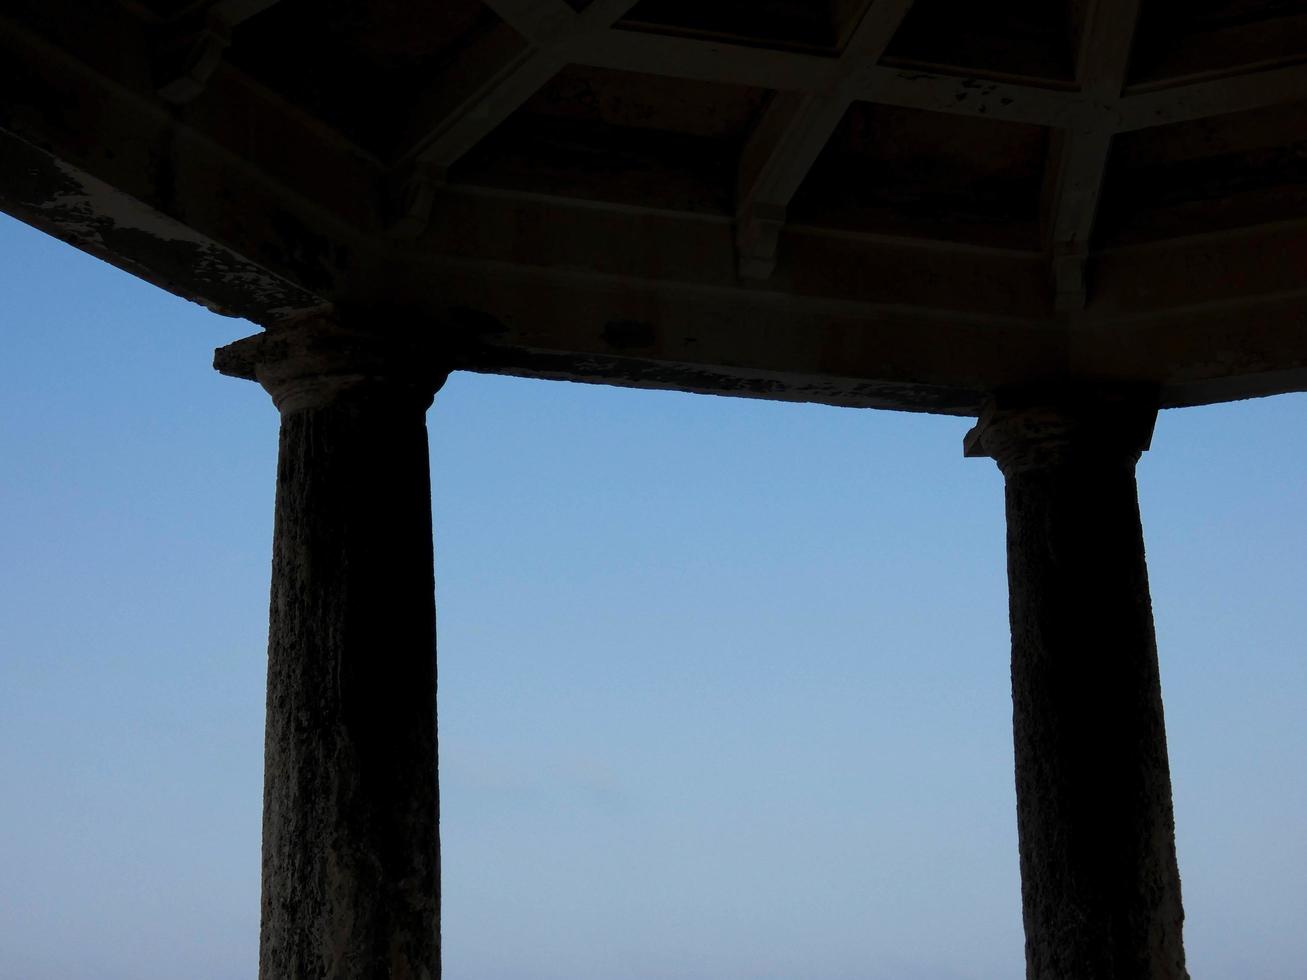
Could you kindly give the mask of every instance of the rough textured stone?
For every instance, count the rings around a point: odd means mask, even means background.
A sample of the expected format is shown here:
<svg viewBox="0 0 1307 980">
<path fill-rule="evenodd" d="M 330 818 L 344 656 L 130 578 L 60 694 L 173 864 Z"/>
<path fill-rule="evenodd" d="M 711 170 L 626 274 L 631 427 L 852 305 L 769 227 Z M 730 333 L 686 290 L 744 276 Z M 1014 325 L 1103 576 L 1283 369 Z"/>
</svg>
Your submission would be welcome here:
<svg viewBox="0 0 1307 980">
<path fill-rule="evenodd" d="M 1147 405 L 1065 403 L 1022 409 L 991 408 L 970 438 L 969 450 L 995 456 L 1006 475 L 1015 759 L 1027 975 L 1032 980 L 1175 980 L 1187 978 L 1182 941 L 1183 920 L 1161 693 L 1134 470 L 1151 431 L 1153 412 Z"/>
<path fill-rule="evenodd" d="M 260 973 L 262 980 L 373 978 L 436 980 L 439 976 L 439 869 L 434 591 L 428 455 L 424 414 L 441 377 L 421 378 L 410 359 L 398 358 L 389 374 L 377 344 L 317 325 L 240 342 L 282 411 L 270 619 L 263 841 L 263 883 Z M 362 347 L 372 352 L 352 361 L 340 353 Z"/>
</svg>

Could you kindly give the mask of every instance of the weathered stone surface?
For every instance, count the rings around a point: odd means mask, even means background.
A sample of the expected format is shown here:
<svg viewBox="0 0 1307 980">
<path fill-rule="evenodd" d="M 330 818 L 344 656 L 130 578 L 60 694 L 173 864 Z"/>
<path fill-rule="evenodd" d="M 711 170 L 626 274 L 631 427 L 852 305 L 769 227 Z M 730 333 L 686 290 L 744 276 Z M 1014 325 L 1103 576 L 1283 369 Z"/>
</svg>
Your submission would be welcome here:
<svg viewBox="0 0 1307 980">
<path fill-rule="evenodd" d="M 414 370 L 415 361 L 363 336 L 312 323 L 240 343 L 239 348 L 282 411 L 270 617 L 260 967 L 261 980 L 376 978 L 435 980 L 440 976 L 438 813 L 434 591 L 428 455 L 424 413 L 443 377 Z M 225 367 L 235 359 L 230 348 L 217 359 Z"/>
<path fill-rule="evenodd" d="M 995 456 L 1006 477 L 1016 783 L 1028 979 L 1040 980 L 1184 980 L 1183 921 L 1161 691 L 1134 471 L 1139 454 L 1147 445 L 1155 410 L 1147 404 L 1056 399 L 1035 406 L 991 405 L 967 443 L 969 453 Z"/>
</svg>

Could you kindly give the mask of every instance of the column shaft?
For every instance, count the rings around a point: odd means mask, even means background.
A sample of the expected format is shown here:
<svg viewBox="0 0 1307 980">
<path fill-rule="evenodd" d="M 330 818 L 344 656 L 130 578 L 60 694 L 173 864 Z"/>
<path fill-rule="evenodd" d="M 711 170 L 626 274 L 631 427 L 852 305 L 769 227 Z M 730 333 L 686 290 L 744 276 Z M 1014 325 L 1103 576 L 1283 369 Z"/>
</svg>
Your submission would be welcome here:
<svg viewBox="0 0 1307 980">
<path fill-rule="evenodd" d="M 270 622 L 265 775 L 261 973 L 262 979 L 383 977 L 434 980 L 439 974 L 439 873 L 434 592 L 427 439 L 423 410 L 411 400 L 357 394 L 285 414 L 281 426 Z"/>
<path fill-rule="evenodd" d="M 1179 877 L 1175 855 L 1171 791 L 1157 658 L 1133 471 L 1127 466 L 1106 469 L 1074 467 L 1010 477 L 1007 498 L 1014 733 L 1022 884 L 1029 978 L 1082 978 L 1185 978 Z"/>
<path fill-rule="evenodd" d="M 425 412 L 444 377 L 427 352 L 323 319 L 287 324 L 218 350 L 218 370 L 263 383 L 281 411 L 269 633 L 262 880 L 261 980 L 438 980 L 440 973 L 435 624 L 430 480 Z"/>
<path fill-rule="evenodd" d="M 1028 980 L 1184 980 L 1183 915 L 1175 849 L 1171 789 L 1158 664 L 1135 479 L 1135 463 L 1151 429 L 1151 410 L 1127 424 L 1084 407 L 1028 417 L 997 414 L 979 425 L 977 438 L 1005 471 L 1015 759 L 1023 907 Z"/>
</svg>

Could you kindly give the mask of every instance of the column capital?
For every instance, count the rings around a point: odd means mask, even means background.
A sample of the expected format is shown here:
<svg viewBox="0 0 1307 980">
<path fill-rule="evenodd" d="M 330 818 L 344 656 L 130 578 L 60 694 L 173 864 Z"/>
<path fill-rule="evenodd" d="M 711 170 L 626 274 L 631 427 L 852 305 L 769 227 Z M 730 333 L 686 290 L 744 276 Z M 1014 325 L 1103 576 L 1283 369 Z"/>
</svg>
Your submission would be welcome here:
<svg viewBox="0 0 1307 980">
<path fill-rule="evenodd" d="M 215 350 L 214 366 L 221 374 L 259 382 L 269 393 L 282 414 L 332 403 L 344 394 L 386 391 L 392 396 L 409 395 L 425 409 L 448 376 L 451 365 L 437 345 L 414 335 L 401 335 L 388 331 L 359 329 L 328 315 L 315 315 L 274 324 L 261 333 L 234 342 Z"/>
<path fill-rule="evenodd" d="M 1158 409 L 1155 393 L 1145 390 L 1066 388 L 998 392 L 986 401 L 976 425 L 964 436 L 964 456 L 993 458 L 1005 475 L 1086 462 L 1135 464 L 1143 451 L 1148 450 Z"/>
</svg>

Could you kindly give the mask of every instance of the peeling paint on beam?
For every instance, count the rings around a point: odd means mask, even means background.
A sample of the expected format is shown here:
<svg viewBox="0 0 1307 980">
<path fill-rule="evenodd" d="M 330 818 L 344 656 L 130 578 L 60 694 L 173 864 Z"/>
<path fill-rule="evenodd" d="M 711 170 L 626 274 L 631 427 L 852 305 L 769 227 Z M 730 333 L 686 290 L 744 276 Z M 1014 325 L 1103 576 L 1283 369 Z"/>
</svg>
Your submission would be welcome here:
<svg viewBox="0 0 1307 980">
<path fill-rule="evenodd" d="M 80 171 L 9 133 L 0 130 L 0 207 L 15 217 L 180 296 L 225 315 L 245 317 L 264 322 L 322 305 L 323 299 L 288 282 L 165 215 L 148 208 L 105 183 Z"/>
<path fill-rule="evenodd" d="M 1053 127 L 1068 127 L 1088 111 L 1099 111 L 1097 106 L 1077 92 L 997 81 L 978 77 L 953 75 L 897 64 L 887 63 L 865 67 L 855 78 L 853 93 L 857 99 L 901 107 Z"/>
<path fill-rule="evenodd" d="M 836 407 L 867 408 L 960 416 L 977 416 L 985 393 L 970 390 L 924 385 L 908 385 L 830 378 L 798 378 L 757 373 L 730 373 L 701 366 L 596 355 L 578 355 L 484 347 L 469 355 L 469 361 L 460 369 L 480 373 L 645 389 L 828 405 Z"/>
<path fill-rule="evenodd" d="M 299 297 L 312 296 L 314 306 L 338 298 L 347 278 L 368 279 L 375 268 L 375 250 L 367 236 L 376 209 L 374 172 L 345 147 L 321 141 L 312 127 L 225 71 L 216 74 L 212 93 L 183 109 L 171 108 L 135 83 L 130 67 L 109 64 L 93 67 L 87 50 L 70 51 L 0 16 L 0 134 L 7 133 L 16 149 L 5 153 L 5 165 L 18 169 L 33 149 L 67 163 L 78 186 L 68 188 L 61 174 L 47 176 L 47 196 L 15 202 L 17 217 L 73 242 L 85 238 L 90 251 L 178 294 L 200 298 L 263 322 L 306 307 Z M 34 204 L 49 204 L 49 195 L 62 192 L 87 198 L 91 209 L 111 207 L 115 228 L 128 213 L 130 227 L 150 232 L 165 222 L 167 251 L 156 236 L 116 235 L 106 225 L 87 237 L 84 209 L 45 216 Z M 77 36 L 102 29 L 106 48 L 119 44 L 130 50 L 137 37 L 129 29 L 89 18 Z M 179 226 L 218 251 L 197 255 L 197 242 L 177 241 Z M 256 289 L 240 297 L 240 276 Z M 72 227 L 62 230 L 53 219 L 72 217 Z M 24 171 L 14 182 L 21 187 L 32 178 Z M 39 174 L 48 165 L 39 162 L 28 168 Z M 193 281 L 195 264 L 203 275 Z"/>
</svg>

